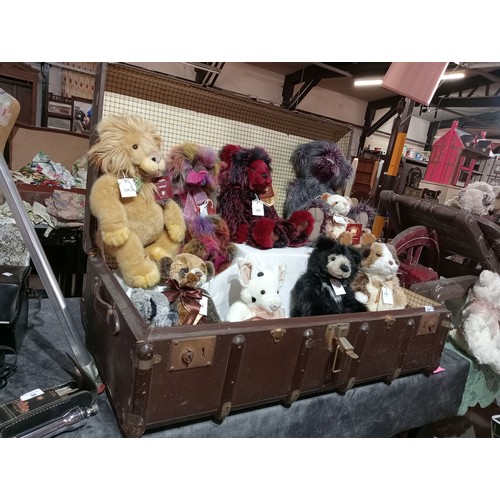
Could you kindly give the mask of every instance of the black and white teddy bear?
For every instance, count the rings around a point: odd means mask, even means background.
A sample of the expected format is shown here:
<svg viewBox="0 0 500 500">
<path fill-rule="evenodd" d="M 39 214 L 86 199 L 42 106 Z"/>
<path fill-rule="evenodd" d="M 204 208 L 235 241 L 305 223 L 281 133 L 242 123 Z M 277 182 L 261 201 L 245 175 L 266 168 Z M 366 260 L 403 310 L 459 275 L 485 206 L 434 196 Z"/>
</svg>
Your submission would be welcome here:
<svg viewBox="0 0 500 500">
<path fill-rule="evenodd" d="M 352 282 L 358 271 L 361 260 L 361 254 L 353 247 L 341 244 L 326 236 L 320 235 L 317 240 L 314 248 L 309 257 L 306 270 L 298 279 L 291 292 L 290 317 L 298 317 L 359 312 L 367 312 L 367 307 L 356 299 L 355 294 L 351 287 Z"/>
</svg>

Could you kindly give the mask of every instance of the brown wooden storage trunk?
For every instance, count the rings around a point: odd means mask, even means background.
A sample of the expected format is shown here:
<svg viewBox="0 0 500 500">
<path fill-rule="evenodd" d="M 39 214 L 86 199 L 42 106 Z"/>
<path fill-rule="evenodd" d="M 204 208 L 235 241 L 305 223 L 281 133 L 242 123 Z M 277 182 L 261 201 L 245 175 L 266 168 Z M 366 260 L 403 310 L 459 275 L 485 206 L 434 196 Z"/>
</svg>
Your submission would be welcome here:
<svg viewBox="0 0 500 500">
<path fill-rule="evenodd" d="M 205 417 L 221 420 L 231 411 L 271 403 L 291 404 L 300 396 L 334 390 L 344 392 L 357 384 L 379 380 L 391 381 L 401 375 L 416 372 L 432 373 L 438 366 L 450 323 L 450 314 L 446 307 L 408 291 L 411 307 L 398 311 L 349 314 L 164 328 L 148 327 L 101 256 L 90 252 L 87 264 L 87 278 L 82 313 L 90 348 L 106 388 L 123 435 L 128 437 L 141 436 L 148 429 Z"/>
<path fill-rule="evenodd" d="M 101 255 L 95 244 L 96 220 L 90 213 L 88 196 L 96 176 L 94 169 L 88 168 L 84 247 L 88 256 L 86 283 L 83 300 L 82 317 L 88 341 L 123 435 L 129 437 L 142 435 L 146 430 L 202 418 L 224 419 L 231 411 L 273 403 L 291 405 L 298 397 L 330 391 L 347 391 L 356 384 L 384 380 L 389 382 L 404 374 L 417 372 L 432 373 L 438 366 L 452 317 L 445 307 L 408 291 L 413 306 L 404 310 L 269 320 L 164 328 L 151 327 L 143 320 Z M 93 118 L 98 117 L 96 105 Z"/>
</svg>

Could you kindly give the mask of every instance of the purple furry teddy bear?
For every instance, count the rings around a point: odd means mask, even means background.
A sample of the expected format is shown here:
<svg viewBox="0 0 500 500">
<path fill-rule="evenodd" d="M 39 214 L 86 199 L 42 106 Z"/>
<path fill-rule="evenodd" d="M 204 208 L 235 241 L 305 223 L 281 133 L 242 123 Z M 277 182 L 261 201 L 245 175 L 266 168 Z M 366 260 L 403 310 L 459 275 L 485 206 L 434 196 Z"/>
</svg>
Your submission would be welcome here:
<svg viewBox="0 0 500 500">
<path fill-rule="evenodd" d="M 328 204 L 320 198 L 325 193 L 335 194 L 340 193 L 345 187 L 347 182 L 353 175 L 352 165 L 348 162 L 341 150 L 335 143 L 323 139 L 299 145 L 292 154 L 291 160 L 296 176 L 288 185 L 283 211 L 284 217 L 298 210 L 308 210 L 313 216 L 315 221 L 314 228 L 309 237 L 310 241 L 315 241 L 319 234 L 324 233 L 330 212 Z M 374 218 L 374 209 L 364 202 L 360 202 L 347 216 L 352 219 L 357 220 L 356 215 L 361 212 L 366 212 L 369 220 Z"/>
<path fill-rule="evenodd" d="M 172 183 L 173 198 L 182 208 L 187 228 L 186 239 L 181 252 L 192 254 L 213 264 L 216 273 L 220 272 L 230 265 L 237 252 L 235 245 L 230 242 L 227 224 L 217 212 L 217 196 L 219 192 L 219 183 L 218 176 L 220 169 L 220 162 L 214 150 L 209 147 L 187 142 L 172 148 L 168 156 L 167 163 L 168 173 Z"/>
</svg>

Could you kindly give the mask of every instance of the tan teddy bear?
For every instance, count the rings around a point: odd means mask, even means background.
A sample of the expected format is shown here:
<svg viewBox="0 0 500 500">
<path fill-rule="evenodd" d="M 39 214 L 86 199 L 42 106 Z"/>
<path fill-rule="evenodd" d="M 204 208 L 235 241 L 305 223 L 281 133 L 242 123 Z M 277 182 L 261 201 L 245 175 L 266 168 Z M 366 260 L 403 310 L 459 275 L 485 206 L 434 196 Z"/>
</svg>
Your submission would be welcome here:
<svg viewBox="0 0 500 500">
<path fill-rule="evenodd" d="M 99 232 L 95 239 L 102 245 L 106 257 L 114 258 L 126 284 L 135 288 L 146 288 L 157 284 L 160 278 L 157 261 L 166 256 L 172 257 L 177 254 L 185 236 L 186 228 L 181 208 L 171 199 L 165 197 L 155 186 L 154 181 L 164 175 L 165 165 L 161 152 L 162 140 L 152 123 L 138 116 L 123 115 L 105 117 L 96 127 L 98 138 L 87 153 L 87 159 L 90 167 L 98 168 L 101 174 L 91 187 L 89 198 L 91 212 L 97 218 Z"/>
<path fill-rule="evenodd" d="M 206 261 L 195 255 L 183 252 L 171 258 L 167 257 L 161 259 L 160 264 L 161 279 L 160 284 L 166 286 L 162 291 L 169 301 L 171 309 L 178 312 L 178 322 L 174 326 L 220 323 L 221 320 L 214 303 L 208 292 L 201 287 L 215 275 L 215 269 L 212 261 Z"/>
</svg>

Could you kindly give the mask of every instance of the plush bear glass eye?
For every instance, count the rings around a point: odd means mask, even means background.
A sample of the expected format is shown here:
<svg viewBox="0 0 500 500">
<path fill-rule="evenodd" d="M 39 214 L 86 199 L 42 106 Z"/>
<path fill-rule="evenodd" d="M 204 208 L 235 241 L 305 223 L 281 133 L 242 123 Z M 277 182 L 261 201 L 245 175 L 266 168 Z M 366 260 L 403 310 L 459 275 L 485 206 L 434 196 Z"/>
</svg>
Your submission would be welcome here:
<svg viewBox="0 0 500 500">
<path fill-rule="evenodd" d="M 256 302 L 256 298 L 252 297 L 252 302 Z"/>
<path fill-rule="evenodd" d="M 261 271 L 262 272 L 258 272 L 257 275 L 259 277 L 265 276 L 263 275 L 265 274 Z"/>
<path fill-rule="evenodd" d="M 138 145 L 137 144 L 133 144 L 132 147 L 135 151 L 136 150 L 138 149 Z"/>
<path fill-rule="evenodd" d="M 261 290 L 260 294 L 261 293 L 263 295 L 266 293 L 265 290 Z"/>
<path fill-rule="evenodd" d="M 330 255 L 329 260 L 333 262 L 334 260 L 335 262 L 336 258 L 335 256 L 331 256 Z"/>
<path fill-rule="evenodd" d="M 380 253 L 376 253 L 377 258 L 378 257 L 381 257 L 383 255 Z"/>
</svg>

